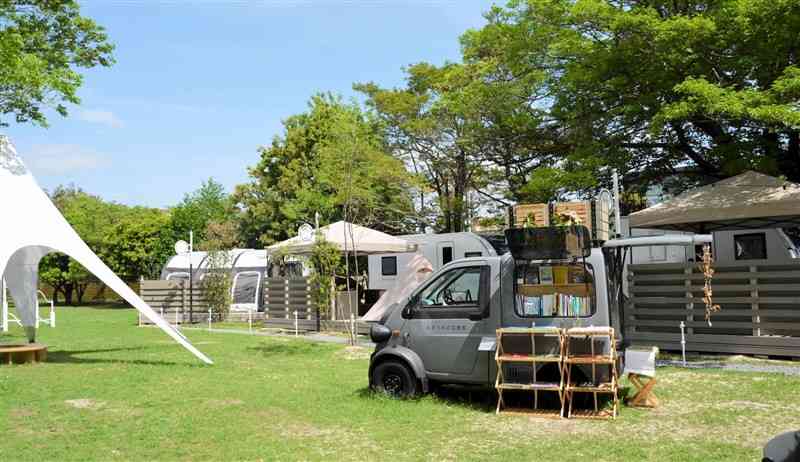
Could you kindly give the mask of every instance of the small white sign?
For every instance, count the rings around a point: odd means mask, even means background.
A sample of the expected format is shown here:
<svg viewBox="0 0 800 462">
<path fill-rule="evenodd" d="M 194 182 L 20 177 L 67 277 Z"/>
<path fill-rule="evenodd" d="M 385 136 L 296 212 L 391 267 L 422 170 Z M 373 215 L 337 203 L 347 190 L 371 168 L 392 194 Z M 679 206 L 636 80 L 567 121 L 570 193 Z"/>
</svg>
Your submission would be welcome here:
<svg viewBox="0 0 800 462">
<path fill-rule="evenodd" d="M 313 241 L 314 235 L 314 228 L 310 225 L 305 223 L 299 227 L 298 232 L 298 236 L 302 242 L 309 242 Z"/>
<path fill-rule="evenodd" d="M 180 255 L 185 254 L 189 252 L 189 245 L 186 241 L 182 240 L 178 240 L 180 241 L 176 242 L 174 247 L 176 254 Z"/>
<path fill-rule="evenodd" d="M 478 347 L 478 351 L 494 351 L 496 347 L 496 337 L 482 337 L 481 341 Z"/>
</svg>

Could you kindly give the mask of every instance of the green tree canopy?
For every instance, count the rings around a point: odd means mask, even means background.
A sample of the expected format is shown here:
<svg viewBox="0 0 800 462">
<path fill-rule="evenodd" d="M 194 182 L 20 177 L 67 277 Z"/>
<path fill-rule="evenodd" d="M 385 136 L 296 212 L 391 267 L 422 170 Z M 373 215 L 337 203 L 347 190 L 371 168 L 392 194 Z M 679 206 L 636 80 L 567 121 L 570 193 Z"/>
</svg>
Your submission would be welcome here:
<svg viewBox="0 0 800 462">
<path fill-rule="evenodd" d="M 129 207 L 112 202 L 105 201 L 74 186 L 64 187 L 59 185 L 50 196 L 57 208 L 84 241 L 114 272 L 126 281 L 134 281 L 142 277 L 157 278 L 166 259 L 172 254 L 173 238 L 170 225 L 170 215 L 166 211 L 143 207 Z M 55 289 L 56 294 L 61 294 L 69 305 L 74 297 L 80 303 L 89 284 L 97 281 L 86 269 L 65 255 L 58 253 L 50 253 L 40 263 L 40 278 Z"/>
<path fill-rule="evenodd" d="M 797 64 L 800 47 L 800 3 L 793 0 L 515 0 L 487 12 L 488 25 L 462 36 L 464 63 L 478 70 L 487 93 L 511 87 L 534 97 L 516 100 L 517 110 L 541 112 L 546 117 L 533 119 L 539 129 L 542 121 L 555 127 L 561 159 L 551 165 L 569 173 L 580 169 L 607 174 L 600 166 L 617 166 L 627 173 L 627 180 L 645 185 L 669 175 L 680 175 L 693 181 L 724 177 L 752 169 L 800 181 L 800 69 Z M 540 140 L 526 139 L 527 145 L 540 145 Z"/>
<path fill-rule="evenodd" d="M 51 107 L 62 115 L 67 115 L 66 103 L 78 104 L 80 100 L 76 92 L 83 80 L 76 69 L 111 65 L 113 46 L 108 42 L 105 30 L 81 14 L 77 1 L 28 0 L 24 2 L 12 0 L 0 0 L 0 114 L 12 116 L 16 122 L 31 122 L 41 125 L 47 124 L 44 108 Z M 7 125 L 7 119 L 0 118 L 0 126 Z"/>
<path fill-rule="evenodd" d="M 393 232 L 407 231 L 416 223 L 409 193 L 415 183 L 401 162 L 389 155 L 381 137 L 377 124 L 355 104 L 346 104 L 333 95 L 321 94 L 312 98 L 307 112 L 290 117 L 284 121 L 284 134 L 274 139 L 271 145 L 260 149 L 261 160 L 249 170 L 251 182 L 237 187 L 234 197 L 241 210 L 241 232 L 247 246 L 267 244 L 293 236 L 299 225 L 304 222 L 313 223 L 317 212 L 323 224 L 345 219 L 346 211 L 350 221 L 378 229 Z"/>
<path fill-rule="evenodd" d="M 234 218 L 235 212 L 230 196 L 226 193 L 223 185 L 217 182 L 212 178 L 208 178 L 196 191 L 186 194 L 181 202 L 171 209 L 173 234 L 175 240 L 189 240 L 189 230 L 194 231 L 195 241 L 199 243 L 205 239 L 206 231 L 210 223 L 218 223 L 230 221 Z"/>
</svg>

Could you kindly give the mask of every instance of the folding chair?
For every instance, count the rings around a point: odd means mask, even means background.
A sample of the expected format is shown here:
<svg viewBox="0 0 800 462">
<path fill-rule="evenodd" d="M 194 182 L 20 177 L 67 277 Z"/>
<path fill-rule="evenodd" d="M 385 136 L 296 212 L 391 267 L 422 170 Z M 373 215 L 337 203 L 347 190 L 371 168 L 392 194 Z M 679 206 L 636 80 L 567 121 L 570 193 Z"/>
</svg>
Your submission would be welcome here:
<svg viewBox="0 0 800 462">
<path fill-rule="evenodd" d="M 658 407 L 659 401 L 654 392 L 654 388 L 657 383 L 655 376 L 655 359 L 659 351 L 657 347 L 640 348 L 634 347 L 628 347 L 625 352 L 625 372 L 628 376 L 629 381 L 633 384 L 637 391 L 635 395 L 626 401 L 629 406 L 636 407 Z"/>
</svg>

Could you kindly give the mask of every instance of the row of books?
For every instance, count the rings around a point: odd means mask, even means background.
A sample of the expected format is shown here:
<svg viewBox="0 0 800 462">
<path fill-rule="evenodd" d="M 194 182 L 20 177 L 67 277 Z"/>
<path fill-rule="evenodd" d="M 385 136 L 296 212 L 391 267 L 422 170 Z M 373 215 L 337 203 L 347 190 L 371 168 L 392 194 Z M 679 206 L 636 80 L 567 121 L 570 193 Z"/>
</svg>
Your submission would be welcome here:
<svg viewBox="0 0 800 462">
<path fill-rule="evenodd" d="M 523 270 L 518 269 L 519 278 L 518 279 L 518 284 L 536 284 L 549 285 L 558 284 L 581 283 L 587 282 L 586 277 L 586 272 L 583 267 L 577 266 L 541 266 L 537 267 L 533 266 Z"/>
<path fill-rule="evenodd" d="M 549 294 L 551 295 L 533 296 L 520 296 L 521 300 L 522 311 L 525 316 L 552 317 L 583 317 L 591 315 L 591 299 L 588 297 L 583 297 L 565 294 Z"/>
</svg>

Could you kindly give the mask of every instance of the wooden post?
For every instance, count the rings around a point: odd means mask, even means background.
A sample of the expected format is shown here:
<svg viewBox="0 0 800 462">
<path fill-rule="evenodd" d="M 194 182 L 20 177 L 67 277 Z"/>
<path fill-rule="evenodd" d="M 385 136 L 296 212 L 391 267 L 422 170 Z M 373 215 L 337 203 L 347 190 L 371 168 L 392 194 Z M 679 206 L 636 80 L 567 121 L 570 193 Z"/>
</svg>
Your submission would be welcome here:
<svg viewBox="0 0 800 462">
<path fill-rule="evenodd" d="M 694 304 L 693 300 L 694 296 L 692 290 L 692 285 L 693 283 L 692 276 L 694 269 L 693 264 L 689 264 L 684 270 L 685 277 L 684 284 L 686 289 L 685 296 L 687 301 L 685 306 L 687 310 L 686 321 L 686 331 L 687 335 L 693 335 L 693 330 L 692 323 L 694 319 L 693 314 Z"/>
<path fill-rule="evenodd" d="M 750 291 L 752 315 L 752 321 L 753 325 L 752 334 L 754 336 L 761 336 L 759 305 L 758 298 L 759 300 L 758 281 L 758 268 L 755 266 L 750 266 L 749 269 L 751 276 L 749 280 L 750 287 Z"/>
<path fill-rule="evenodd" d="M 285 314 L 285 319 L 289 319 L 290 318 L 289 314 L 290 310 L 289 296 L 290 294 L 289 279 L 287 278 L 285 279 L 284 280 L 284 302 L 285 306 L 284 310 Z"/>
</svg>

